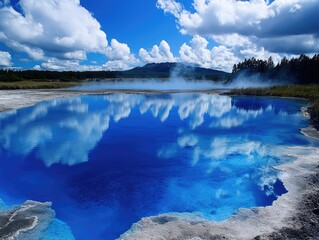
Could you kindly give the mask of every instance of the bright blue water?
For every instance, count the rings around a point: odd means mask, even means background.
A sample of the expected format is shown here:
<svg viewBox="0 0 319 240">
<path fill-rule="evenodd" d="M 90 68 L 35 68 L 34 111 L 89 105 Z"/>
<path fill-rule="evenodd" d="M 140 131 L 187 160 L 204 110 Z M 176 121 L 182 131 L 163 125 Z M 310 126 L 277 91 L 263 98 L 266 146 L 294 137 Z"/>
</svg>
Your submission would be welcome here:
<svg viewBox="0 0 319 240">
<path fill-rule="evenodd" d="M 280 173 L 274 170 L 272 166 L 288 160 L 279 156 L 284 146 L 309 145 L 308 139 L 299 133 L 301 127 L 307 126 L 307 120 L 300 114 L 300 107 L 304 105 L 303 101 L 266 98 L 234 97 L 204 94 L 141 95 L 120 95 L 86 96 L 42 102 L 34 106 L 11 112 L 0 113 L 0 197 L 8 204 L 17 204 L 29 199 L 40 201 L 52 201 L 58 218 L 69 226 L 76 239 L 114 239 L 130 228 L 131 224 L 144 217 L 169 212 L 198 212 L 208 219 L 218 221 L 225 219 L 240 208 L 269 205 L 280 195 L 286 191 L 278 177 Z M 69 229 L 60 222 L 55 220 L 45 237 L 55 234 L 55 239 L 73 239 Z"/>
</svg>

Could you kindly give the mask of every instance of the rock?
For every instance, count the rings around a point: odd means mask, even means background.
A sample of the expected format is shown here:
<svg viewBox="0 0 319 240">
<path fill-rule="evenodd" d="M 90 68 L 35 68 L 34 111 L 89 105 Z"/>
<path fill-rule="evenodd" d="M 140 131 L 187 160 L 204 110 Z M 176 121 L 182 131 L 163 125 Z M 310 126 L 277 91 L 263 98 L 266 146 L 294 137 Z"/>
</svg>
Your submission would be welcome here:
<svg viewBox="0 0 319 240">
<path fill-rule="evenodd" d="M 51 203 L 47 202 L 43 203 L 32 201 L 27 201 L 21 205 L 17 206 L 4 210 L 0 212 L 0 239 L 39 239 L 40 237 L 52 222 L 55 216 L 54 212 L 51 208 Z"/>
</svg>

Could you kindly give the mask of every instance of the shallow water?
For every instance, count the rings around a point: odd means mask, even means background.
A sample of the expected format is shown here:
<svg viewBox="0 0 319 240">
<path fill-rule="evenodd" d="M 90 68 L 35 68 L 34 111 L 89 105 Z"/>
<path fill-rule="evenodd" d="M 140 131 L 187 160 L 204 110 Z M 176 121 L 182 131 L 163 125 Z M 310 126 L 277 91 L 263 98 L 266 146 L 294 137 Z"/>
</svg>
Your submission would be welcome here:
<svg viewBox="0 0 319 240">
<path fill-rule="evenodd" d="M 43 102 L 34 106 L 11 112 L 0 113 L 0 197 L 7 204 L 17 204 L 29 199 L 40 201 L 52 201 L 58 218 L 71 228 L 72 234 L 60 222 L 56 220 L 43 239 L 48 239 L 58 228 L 61 235 L 56 238 L 72 239 L 72 235 L 77 239 L 114 239 L 143 217 L 169 212 L 197 212 L 207 219 L 218 221 L 224 220 L 240 208 L 269 205 L 280 195 L 286 191 L 280 179 L 280 173 L 274 170 L 273 166 L 292 159 L 280 157 L 282 147 L 300 145 L 310 145 L 309 139 L 300 134 L 300 128 L 308 126 L 308 122 L 300 112 L 300 107 L 304 105 L 305 101 L 284 99 L 243 97 L 233 97 L 204 94 L 140 95 L 128 94 L 85 96 Z"/>
</svg>

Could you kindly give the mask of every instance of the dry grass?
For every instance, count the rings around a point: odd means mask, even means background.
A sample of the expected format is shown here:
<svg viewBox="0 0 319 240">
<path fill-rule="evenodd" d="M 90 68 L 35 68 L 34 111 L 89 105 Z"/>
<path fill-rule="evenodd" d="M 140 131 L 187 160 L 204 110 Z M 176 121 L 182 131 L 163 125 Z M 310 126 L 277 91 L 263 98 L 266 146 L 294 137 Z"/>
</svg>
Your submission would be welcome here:
<svg viewBox="0 0 319 240">
<path fill-rule="evenodd" d="M 0 90 L 9 90 L 28 89 L 52 89 L 65 88 L 75 86 L 79 84 L 79 82 L 65 82 L 51 81 L 53 82 L 47 81 L 19 81 L 15 82 L 0 82 Z"/>
<path fill-rule="evenodd" d="M 233 89 L 230 93 L 230 94 L 237 95 L 246 95 L 265 96 L 269 96 L 292 97 L 296 97 L 305 98 L 310 100 L 314 109 L 316 115 L 319 116 L 319 85 L 289 85 L 285 86 L 279 86 L 267 88 L 255 88 L 237 89 Z"/>
</svg>

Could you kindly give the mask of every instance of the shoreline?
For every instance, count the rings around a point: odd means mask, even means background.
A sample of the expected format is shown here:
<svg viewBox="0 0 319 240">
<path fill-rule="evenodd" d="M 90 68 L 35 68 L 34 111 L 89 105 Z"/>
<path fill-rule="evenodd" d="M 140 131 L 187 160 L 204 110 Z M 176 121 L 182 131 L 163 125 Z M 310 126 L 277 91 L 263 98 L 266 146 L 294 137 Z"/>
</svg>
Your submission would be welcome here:
<svg viewBox="0 0 319 240">
<path fill-rule="evenodd" d="M 319 166 L 318 160 L 319 152 L 319 148 L 307 147 L 293 147 L 287 148 L 283 155 L 288 155 L 297 159 L 293 161 L 276 167 L 281 173 L 281 179 L 288 192 L 277 199 L 271 206 L 263 207 L 257 207 L 246 209 L 241 209 L 229 218 L 219 223 L 213 222 L 200 218 L 196 215 L 192 214 L 170 213 L 144 218 L 138 222 L 133 224 L 131 229 L 121 235 L 119 240 L 167 239 L 191 239 L 195 240 L 206 239 L 288 239 L 314 239 L 319 238 Z M 0 112 L 14 110 L 34 105 L 42 101 L 54 99 L 84 95 L 112 94 L 116 93 L 133 94 L 157 94 L 180 93 L 225 93 L 227 90 L 183 91 L 166 91 L 130 90 L 86 91 L 60 90 L 62 89 L 52 90 L 42 89 L 44 90 L 0 90 Z M 300 132 L 310 137 L 313 133 L 318 140 L 319 131 L 311 127 L 303 129 Z M 308 118 L 310 113 L 306 111 Z M 46 208 L 51 209 L 47 204 Z"/>
<path fill-rule="evenodd" d="M 187 93 L 197 93 L 218 94 L 230 96 L 244 96 L 242 95 L 237 95 L 229 94 L 231 90 L 227 89 L 218 89 L 196 90 L 130 90 L 120 89 L 108 90 L 88 91 L 84 91 L 64 89 L 32 89 L 28 90 L 0 90 L 0 112 L 3 112 L 27 107 L 32 106 L 42 101 L 51 100 L 59 98 L 64 98 L 85 95 L 97 95 L 120 94 L 164 94 Z M 309 119 L 309 127 L 301 129 L 301 133 L 307 136 L 312 138 L 319 139 L 319 119 L 315 120 L 314 113 L 311 104 L 301 110 L 305 117 Z M 293 99 L 304 99 L 308 101 L 308 99 L 299 97 L 273 96 L 264 96 L 256 95 L 256 97 L 288 98 Z M 246 96 L 252 96 L 251 94 Z"/>
<path fill-rule="evenodd" d="M 88 91 L 84 91 L 64 89 L 32 89 L 28 90 L 0 90 L 0 112 L 3 112 L 22 108 L 32 106 L 42 101 L 51 100 L 53 99 L 70 97 L 84 95 L 97 95 L 120 94 L 162 94 L 185 93 L 216 93 L 220 94 L 226 92 L 227 90 L 218 89 L 198 90 L 182 90 L 184 91 L 176 90 L 140 90 L 138 89 L 134 90 L 118 89 L 110 90 Z"/>
<path fill-rule="evenodd" d="M 295 161 L 274 167 L 281 172 L 281 179 L 288 192 L 279 197 L 271 206 L 261 207 L 255 207 L 247 209 L 240 209 L 233 215 L 227 219 L 221 222 L 213 222 L 200 218 L 196 215 L 192 214 L 170 213 L 144 218 L 137 223 L 133 224 L 130 230 L 120 236 L 119 240 L 141 240 L 152 239 L 156 240 L 185 239 L 201 240 L 208 239 L 235 239 L 239 240 L 254 239 L 319 239 L 319 180 L 318 176 L 319 172 L 319 166 L 317 160 L 319 153 L 319 148 L 303 147 L 290 147 L 284 155 L 288 154 L 293 157 L 298 157 Z"/>
</svg>

